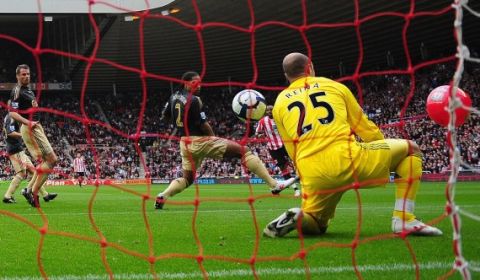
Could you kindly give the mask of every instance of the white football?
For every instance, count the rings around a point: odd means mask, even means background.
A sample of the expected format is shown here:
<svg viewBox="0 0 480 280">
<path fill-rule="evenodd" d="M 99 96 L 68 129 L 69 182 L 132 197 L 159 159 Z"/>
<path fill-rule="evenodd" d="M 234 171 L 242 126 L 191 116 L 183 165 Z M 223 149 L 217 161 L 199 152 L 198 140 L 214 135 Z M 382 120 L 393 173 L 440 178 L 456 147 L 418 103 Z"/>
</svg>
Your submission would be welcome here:
<svg viewBox="0 0 480 280">
<path fill-rule="evenodd" d="M 232 102 L 232 108 L 235 114 L 240 120 L 245 121 L 249 120 L 252 121 L 257 121 L 261 119 L 264 115 L 267 107 L 265 99 L 263 95 L 257 91 L 250 89 L 245 89 L 236 94 Z"/>
</svg>

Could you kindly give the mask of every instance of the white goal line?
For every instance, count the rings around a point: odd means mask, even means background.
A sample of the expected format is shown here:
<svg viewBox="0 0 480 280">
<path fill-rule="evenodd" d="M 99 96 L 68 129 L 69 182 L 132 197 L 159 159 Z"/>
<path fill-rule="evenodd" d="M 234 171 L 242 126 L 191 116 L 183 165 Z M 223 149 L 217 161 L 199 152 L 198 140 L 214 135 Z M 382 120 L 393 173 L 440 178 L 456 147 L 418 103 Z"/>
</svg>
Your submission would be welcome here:
<svg viewBox="0 0 480 280">
<path fill-rule="evenodd" d="M 413 272 L 415 268 L 413 264 L 396 264 L 366 265 L 360 265 L 356 267 L 362 272 L 370 272 L 409 271 Z M 306 270 L 299 268 L 260 268 L 256 270 L 258 275 L 262 276 L 271 275 L 269 276 L 280 275 L 304 275 Z M 214 278 L 237 277 L 245 277 L 252 276 L 252 270 L 248 269 L 237 269 L 233 270 L 223 270 L 209 271 L 207 276 Z M 324 266 L 320 267 L 310 267 L 310 274 L 339 273 L 353 272 L 353 266 Z M 54 280 L 104 280 L 109 279 L 108 275 L 89 274 L 87 275 L 63 275 L 49 276 L 49 279 Z M 202 279 L 203 277 L 200 271 L 187 273 L 180 272 L 174 273 L 166 273 L 160 272 L 156 274 L 159 279 Z M 430 262 L 426 263 L 419 263 L 420 271 L 429 270 L 444 269 L 446 274 L 448 269 L 453 268 L 453 263 Z M 120 274 L 114 274 L 114 279 L 137 280 L 152 279 L 152 274 L 140 274 L 122 273 Z M 2 280 L 40 280 L 43 278 L 37 277 L 6 277 Z"/>
</svg>

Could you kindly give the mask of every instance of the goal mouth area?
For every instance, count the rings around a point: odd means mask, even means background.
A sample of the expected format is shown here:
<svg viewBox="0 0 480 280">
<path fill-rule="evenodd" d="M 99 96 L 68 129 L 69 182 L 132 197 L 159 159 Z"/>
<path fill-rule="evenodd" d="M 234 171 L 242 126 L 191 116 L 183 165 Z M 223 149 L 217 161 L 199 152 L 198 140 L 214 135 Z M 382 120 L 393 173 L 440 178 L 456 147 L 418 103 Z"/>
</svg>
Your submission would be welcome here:
<svg viewBox="0 0 480 280">
<path fill-rule="evenodd" d="M 448 82 L 460 88 L 467 63 L 478 64 L 480 60 L 464 41 L 463 12 L 478 17 L 477 4 L 460 1 L 428 5 L 409 0 L 401 9 L 375 8 L 369 15 L 359 0 L 353 0 L 348 4 L 350 17 L 336 22 L 315 21 L 310 8 L 313 2 L 298 0 L 294 9 L 290 10 L 276 3 L 279 16 L 260 21 L 264 14 L 256 1 L 244 1 L 242 20 L 229 18 L 230 10 L 209 14 L 208 5 L 201 1 L 137 1 L 149 9 L 121 6 L 125 1 L 86 1 L 87 11 L 85 19 L 77 22 L 67 18 L 63 27 L 49 25 L 65 15 L 47 10 L 48 0 L 37 0 L 26 6 L 34 7 L 36 27 L 28 41 L 0 29 L 0 40 L 17 46 L 18 51 L 27 52 L 37 79 L 31 83 L 40 104 L 63 104 L 49 93 L 74 92 L 79 94 L 74 107 L 39 107 L 33 111 L 56 121 L 45 128 L 55 149 L 62 149 L 62 157 L 68 157 L 68 145 L 87 153 L 90 175 L 86 195 L 77 190 L 56 186 L 60 182 L 52 179 L 51 191 L 62 190 L 57 199 L 47 204 L 40 199 L 41 208 L 27 212 L 18 205 L 0 208 L 0 215 L 7 217 L 11 228 L 21 231 L 27 226 L 40 234 L 25 249 L 35 268 L 24 274 L 20 271 L 7 277 L 50 277 L 59 273 L 48 258 L 56 255 L 69 256 L 53 247 L 51 239 L 63 240 L 67 243 L 81 243 L 95 253 L 85 255 L 86 262 L 101 267 L 92 274 L 112 276 L 121 275 L 128 266 L 126 259 L 131 258 L 135 277 L 144 274 L 151 278 L 178 277 L 183 273 L 206 279 L 211 275 L 223 275 L 219 267 L 227 267 L 225 277 L 275 275 L 288 277 L 293 275 L 309 277 L 327 270 L 329 275 L 361 278 L 372 273 L 394 275 L 399 272 L 418 278 L 433 271 L 436 276 L 447 278 L 456 274 L 470 280 L 479 270 L 478 262 L 472 254 L 469 242 L 465 242 L 465 225 L 480 221 L 479 215 L 459 200 L 457 184 L 467 169 L 478 175 L 478 167 L 467 158 L 463 142 L 468 132 L 452 124 L 455 106 L 448 107 L 450 117 L 447 128 L 448 168 L 441 178 L 424 174 L 432 180 L 447 180 L 442 190 L 442 203 L 420 209 L 428 218 L 423 222 L 435 225 L 450 217 L 454 242 L 439 239 L 434 244 L 451 247 L 451 259 L 419 261 L 417 250 L 421 242 L 408 234 L 372 233 L 371 227 L 379 228 L 367 219 L 368 205 L 363 204 L 368 191 L 359 190 L 366 182 L 345 186 L 352 194 L 347 208 L 339 208 L 357 218 L 348 220 L 355 229 L 350 239 L 328 240 L 330 233 L 316 241 L 300 233 L 284 238 L 288 254 L 270 246 L 283 240 L 264 240 L 261 236 L 262 227 L 278 213 L 301 203 L 288 191 L 279 197 L 273 197 L 257 178 L 251 178 L 244 164 L 234 176 L 198 177 L 187 196 L 168 200 L 167 209 L 154 213 L 153 203 L 160 188 L 155 182 L 168 183 L 179 170 L 179 138 L 174 131 L 159 125 L 158 114 L 168 92 L 181 85 L 179 72 L 195 68 L 202 78 L 201 87 L 208 90 L 201 100 L 212 99 L 208 104 L 217 128 L 227 138 L 260 151 L 267 164 L 275 163 L 265 150 L 265 139 L 255 139 L 248 134 L 253 126 L 232 121 L 231 103 L 222 101 L 221 94 L 231 97 L 242 88 L 253 88 L 265 95 L 261 101 L 268 105 L 286 86 L 280 60 L 288 51 L 302 51 L 322 69 L 329 69 L 332 79 L 348 84 L 366 113 L 387 119 L 379 127 L 399 137 L 412 139 L 411 127 L 420 124 L 421 133 L 433 128 L 425 113 L 411 114 L 416 110 L 421 111 L 422 89 L 426 75 L 418 73 L 439 65 L 457 64 Z M 410 33 L 419 22 L 435 22 L 435 18 L 451 19 L 448 31 L 454 42 L 445 43 L 445 55 L 428 55 L 428 47 L 422 48 Z M 375 242 L 390 242 L 402 242 L 392 247 L 400 250 L 407 261 L 396 266 L 366 264 L 361 252 Z M 103 44 L 109 39 L 108 27 L 120 21 L 133 26 L 117 30 L 120 37 L 135 33 L 135 39 L 115 47 L 130 49 L 131 61 L 116 55 L 109 56 Z M 104 177 L 108 168 L 113 168 L 110 177 L 131 176 L 129 169 L 117 164 L 110 155 L 127 148 L 134 159 L 129 163 L 144 171 L 144 178 L 124 178 L 117 181 Z M 159 29 L 185 30 L 188 36 L 174 44 L 165 35 L 162 47 L 157 50 L 149 32 L 155 21 Z M 314 266 L 310 258 L 338 248 L 348 249 L 345 258 L 352 262 L 332 267 L 324 262 Z M 54 207 L 77 207 L 76 195 L 86 202 L 74 212 L 87 220 L 83 227 L 93 229 L 71 228 L 60 219 L 72 219 Z M 371 48 L 395 23 L 396 47 L 390 55 L 377 54 Z M 77 72 L 81 78 L 66 83 L 50 81 L 50 69 L 72 69 L 68 61 L 78 61 Z M 368 82 L 393 83 L 381 88 L 390 99 L 370 112 L 366 106 L 376 99 Z M 84 41 L 90 44 L 85 50 L 75 50 L 73 36 L 83 36 L 70 28 L 82 22 L 91 32 Z M 129 221 L 120 217 L 139 218 L 137 238 L 129 229 L 127 241 L 119 234 Z M 349 40 L 344 43 L 350 51 L 343 50 L 340 43 L 324 50 L 320 38 L 333 44 L 336 31 Z M 180 241 L 191 246 L 177 251 L 164 244 L 179 237 L 180 232 L 192 238 Z M 78 130 L 84 141 L 77 145 L 65 136 L 52 132 Z M 101 8 L 117 10 L 118 19 L 104 22 L 93 17 L 103 15 Z M 203 187 L 213 182 L 219 184 L 219 177 L 242 185 L 219 189 Z M 181 266 L 164 270 L 164 264 L 184 263 L 191 260 L 197 267 L 185 271 Z M 217 55 L 225 54 L 233 46 L 240 54 L 221 63 Z M 176 14 L 163 14 L 162 8 L 169 9 L 178 3 L 189 6 Z M 53 175 L 68 178 L 72 173 L 63 166 L 54 170 Z M 378 36 L 365 32 L 368 26 L 393 21 L 380 26 Z M 250 229 L 229 230 L 229 224 L 249 223 Z M 133 96 L 115 108 L 113 100 L 129 93 Z M 91 98 L 92 88 L 106 91 L 105 98 Z M 0 82 L 0 89 L 8 93 L 15 85 L 14 81 L 7 83 Z M 7 230 L 1 234 L 15 247 L 14 236 Z M 246 241 L 244 251 L 233 248 L 230 238 L 241 244 Z M 235 44 L 227 38 L 236 35 L 244 38 L 243 44 Z M 2 172 L 9 164 L 7 153 L 2 152 Z M 441 188 L 428 184 L 428 194 L 434 196 Z M 470 107 L 473 120 L 480 120 L 478 108 Z M 428 149 L 433 152 L 441 150 L 440 144 L 429 143 Z M 9 108 L 6 95 L 0 102 L 5 114 Z M 379 211 L 389 211 L 380 203 L 369 201 Z M 376 69 L 369 66 L 374 61 L 383 61 L 383 66 Z M 1 22 L 10 21 L 15 15 L 13 11 L 4 18 Z M 118 215 L 113 226 L 105 217 Z M 233 237 L 240 232 L 247 236 L 242 240 Z M 349 232 L 348 226 L 338 225 L 340 231 Z M 393 76 L 409 81 L 395 83 Z M 98 104 L 105 112 L 103 117 L 96 109 Z M 443 144 L 438 133 L 431 137 Z M 154 2 L 165 2 L 164 6 L 156 8 Z M 257 108 L 258 104 L 246 107 L 246 111 Z M 109 196 L 119 201 L 110 205 Z M 287 38 L 297 38 L 293 41 L 281 37 L 283 31 Z M 472 92 L 474 107 L 479 105 Z M 165 56 L 164 49 L 175 48 Z M 258 121 L 245 114 L 245 120 Z M 212 222 L 202 218 L 209 213 Z M 178 225 L 165 220 L 183 221 Z M 79 255 L 70 257 L 81 263 Z M 14 80 L 12 69 L 5 68 Z M 98 142 L 102 133 L 109 135 Z M 135 209 L 122 203 L 137 205 Z M 175 234 L 169 232 L 179 226 Z M 183 55 L 171 54 L 176 50 Z M 249 179 L 238 182 L 239 177 Z"/>
</svg>

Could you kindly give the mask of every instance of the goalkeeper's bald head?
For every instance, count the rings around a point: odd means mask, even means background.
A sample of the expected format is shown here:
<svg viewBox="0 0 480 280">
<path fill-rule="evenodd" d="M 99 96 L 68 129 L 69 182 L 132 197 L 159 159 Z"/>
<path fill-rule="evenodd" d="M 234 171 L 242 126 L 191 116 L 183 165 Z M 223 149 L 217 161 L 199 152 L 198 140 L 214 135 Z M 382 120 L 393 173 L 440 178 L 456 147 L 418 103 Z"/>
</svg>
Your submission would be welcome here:
<svg viewBox="0 0 480 280">
<path fill-rule="evenodd" d="M 295 52 L 289 54 L 284 57 L 282 66 L 285 74 L 286 78 L 291 82 L 300 78 L 310 76 L 314 76 L 315 74 L 312 63 L 308 56 L 301 53 Z"/>
</svg>

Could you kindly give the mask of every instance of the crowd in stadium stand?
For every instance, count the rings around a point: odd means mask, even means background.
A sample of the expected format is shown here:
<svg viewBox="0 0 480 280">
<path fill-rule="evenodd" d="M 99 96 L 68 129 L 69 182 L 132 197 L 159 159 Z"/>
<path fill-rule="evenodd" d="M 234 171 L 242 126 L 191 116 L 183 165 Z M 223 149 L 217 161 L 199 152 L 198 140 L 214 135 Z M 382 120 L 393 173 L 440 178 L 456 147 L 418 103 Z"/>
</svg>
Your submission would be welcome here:
<svg viewBox="0 0 480 280">
<path fill-rule="evenodd" d="M 425 111 L 419 111 L 419 108 L 425 108 L 427 96 L 430 91 L 438 86 L 447 84 L 453 75 L 453 67 L 444 65 L 435 65 L 425 70 L 421 70 L 416 77 L 416 85 L 414 95 L 402 119 L 405 124 L 403 128 L 399 126 L 388 126 L 400 122 L 399 114 L 402 109 L 410 88 L 408 76 L 392 76 L 382 81 L 370 81 L 370 86 L 366 85 L 365 104 L 365 111 L 371 119 L 381 126 L 386 137 L 395 138 L 406 138 L 414 140 L 419 144 L 424 156 L 424 171 L 434 173 L 442 173 L 450 170 L 449 151 L 446 142 L 446 130 L 429 120 Z M 480 136 L 479 115 L 471 114 L 469 120 L 457 130 L 459 147 L 464 163 L 478 169 L 479 165 L 478 154 L 480 150 L 479 140 Z M 461 87 L 464 91 L 471 93 L 473 100 L 473 107 L 479 108 L 480 100 L 474 96 L 480 88 L 480 68 L 467 68 L 463 76 Z M 383 91 L 387 95 L 380 95 Z"/>
<path fill-rule="evenodd" d="M 149 94 L 144 114 L 140 115 L 142 100 L 142 94 L 102 94 L 86 96 L 82 112 L 79 97 L 44 93 L 40 106 L 50 108 L 76 116 L 79 120 L 65 115 L 42 113 L 42 123 L 55 151 L 59 158 L 59 162 L 51 179 L 69 178 L 73 177 L 72 162 L 77 153 L 81 153 L 86 161 L 88 178 L 96 178 L 98 165 L 98 178 L 109 178 L 118 179 L 143 177 L 149 174 L 151 178 L 167 179 L 177 177 L 181 169 L 181 160 L 175 132 L 169 124 L 160 120 L 160 112 L 169 94 L 154 92 Z M 386 137 L 393 138 L 408 138 L 417 142 L 424 154 L 424 172 L 433 173 L 447 172 L 450 168 L 448 147 L 445 143 L 445 129 L 435 124 L 427 118 L 424 109 L 427 95 L 435 87 L 448 83 L 453 74 L 453 65 L 436 65 L 416 72 L 415 89 L 405 114 L 400 114 L 410 90 L 410 77 L 396 75 L 369 77 L 362 80 L 362 95 L 364 112 L 381 127 Z M 242 139 L 246 132 L 245 124 L 236 119 L 231 110 L 231 102 L 234 94 L 241 89 L 203 88 L 201 95 L 209 120 L 217 135 L 238 140 Z M 480 135 L 479 116 L 472 114 L 467 123 L 458 129 L 458 141 L 463 161 L 474 168 L 479 169 Z M 240 160 L 225 161 L 206 160 L 197 175 L 205 177 L 245 176 Z M 470 92 L 473 99 L 473 106 L 478 108 L 480 101 L 476 96 L 480 88 L 480 68 L 470 68 L 466 67 L 461 86 L 466 92 Z M 279 173 L 264 144 L 250 133 L 251 141 L 248 146 L 265 161 L 269 171 L 273 174 Z M 10 178 L 13 171 L 7 158 L 4 153 L 0 158 L 0 173 L 3 179 Z M 265 93 L 269 103 L 273 102 L 275 93 Z M 141 137 L 138 142 L 124 136 L 134 136 L 138 132 Z M 141 129 L 137 129 L 139 117 L 143 117 Z M 356 92 L 355 85 L 347 83 L 352 90 Z M 2 120 L 6 112 L 3 109 L 1 116 Z M 3 134 L 0 140 L 4 145 Z M 144 157 L 145 167 L 141 162 Z"/>
</svg>

